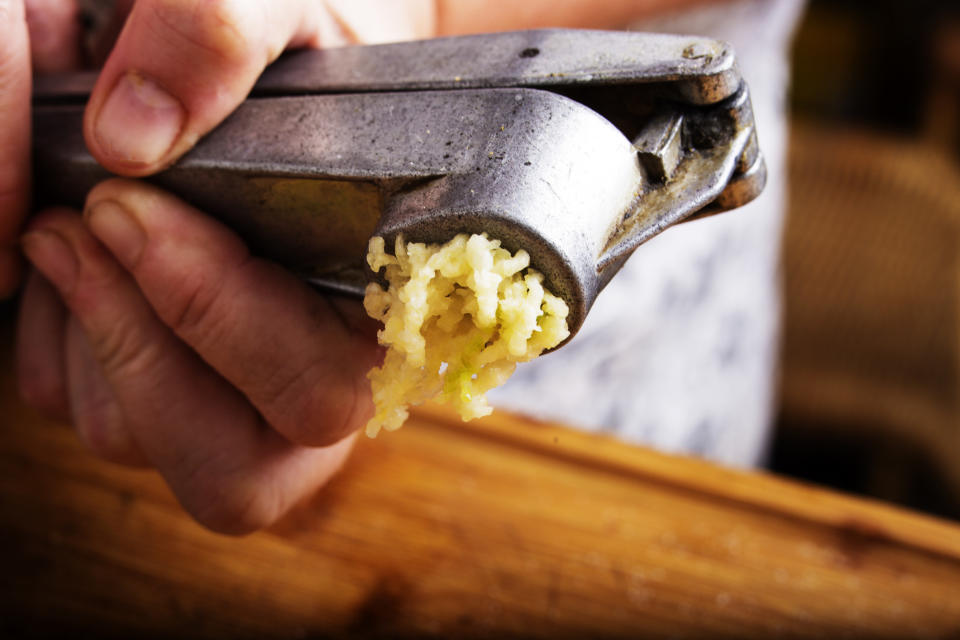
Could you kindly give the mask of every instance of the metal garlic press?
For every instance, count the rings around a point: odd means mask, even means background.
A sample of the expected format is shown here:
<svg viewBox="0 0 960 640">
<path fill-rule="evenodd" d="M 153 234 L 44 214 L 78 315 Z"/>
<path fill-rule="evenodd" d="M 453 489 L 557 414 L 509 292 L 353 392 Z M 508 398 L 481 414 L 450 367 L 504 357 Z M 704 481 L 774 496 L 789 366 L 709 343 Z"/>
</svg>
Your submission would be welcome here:
<svg viewBox="0 0 960 640">
<path fill-rule="evenodd" d="M 525 249 L 551 289 L 570 305 L 570 332 L 576 332 L 600 290 L 639 245 L 675 223 L 740 206 L 757 196 L 765 183 L 765 166 L 758 147 L 749 96 L 729 44 L 699 37 L 573 30 L 540 30 L 289 53 L 268 68 L 242 106 L 177 163 L 151 180 L 226 222 L 246 239 L 254 252 L 278 261 L 322 288 L 360 296 L 371 275 L 364 262 L 368 238 L 381 234 L 390 248 L 397 233 L 412 241 L 444 242 L 459 232 L 486 232 L 511 250 Z M 76 74 L 39 79 L 34 93 L 36 196 L 39 203 L 82 204 L 88 189 L 108 175 L 86 151 L 81 133 L 82 109 L 96 76 Z"/>
</svg>

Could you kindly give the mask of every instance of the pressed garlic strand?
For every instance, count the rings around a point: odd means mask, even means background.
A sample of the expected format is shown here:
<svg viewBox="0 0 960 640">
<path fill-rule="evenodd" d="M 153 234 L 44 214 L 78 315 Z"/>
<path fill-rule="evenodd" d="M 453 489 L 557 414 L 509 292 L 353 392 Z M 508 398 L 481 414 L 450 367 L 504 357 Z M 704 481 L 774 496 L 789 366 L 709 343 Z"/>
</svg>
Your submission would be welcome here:
<svg viewBox="0 0 960 640">
<path fill-rule="evenodd" d="M 388 349 L 383 364 L 369 372 L 376 412 L 366 426 L 367 435 L 374 438 L 381 429 L 397 430 L 408 417 L 408 407 L 435 397 L 454 406 L 465 421 L 491 413 L 485 392 L 506 382 L 518 363 L 527 361 L 562 342 L 569 334 L 566 320 L 569 310 L 563 300 L 543 288 L 543 275 L 529 267 L 529 256 L 523 249 L 513 255 L 485 234 L 458 235 L 443 245 L 405 242 L 402 237 L 397 237 L 393 255 L 386 253 L 383 237 L 371 238 L 366 259 L 373 272 L 383 271 L 387 289 L 374 282 L 367 286 L 364 304 L 367 313 L 384 324 L 377 341 Z"/>
</svg>

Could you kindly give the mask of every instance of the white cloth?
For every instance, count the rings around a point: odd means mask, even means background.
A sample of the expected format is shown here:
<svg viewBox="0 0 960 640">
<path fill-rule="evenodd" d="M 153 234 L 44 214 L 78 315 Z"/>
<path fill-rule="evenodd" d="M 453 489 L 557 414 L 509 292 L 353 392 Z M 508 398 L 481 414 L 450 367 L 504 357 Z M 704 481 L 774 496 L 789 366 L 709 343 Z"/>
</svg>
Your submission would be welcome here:
<svg viewBox="0 0 960 640">
<path fill-rule="evenodd" d="M 728 464 L 747 466 L 759 464 L 764 456 L 774 400 L 779 318 L 778 261 L 785 192 L 785 93 L 788 80 L 788 44 L 801 7 L 801 0 L 753 0 L 722 3 L 631 26 L 637 30 L 700 34 L 733 43 L 742 72 L 751 90 L 760 144 L 768 165 L 768 184 L 760 198 L 739 210 L 675 227 L 639 248 L 600 296 L 577 336 L 566 347 L 519 367 L 512 380 L 489 396 L 495 406 L 613 434 L 619 438 L 669 451 L 699 455 Z"/>
</svg>

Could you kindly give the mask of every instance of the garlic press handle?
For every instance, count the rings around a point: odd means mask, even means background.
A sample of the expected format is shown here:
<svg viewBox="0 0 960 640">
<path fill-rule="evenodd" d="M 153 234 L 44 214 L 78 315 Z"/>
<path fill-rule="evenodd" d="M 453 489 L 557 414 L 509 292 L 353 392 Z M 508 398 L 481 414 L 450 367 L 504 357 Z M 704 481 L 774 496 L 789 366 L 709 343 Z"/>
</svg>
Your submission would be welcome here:
<svg viewBox="0 0 960 640">
<path fill-rule="evenodd" d="M 370 276 L 363 260 L 370 235 L 442 242 L 460 232 L 487 232 L 512 250 L 526 249 L 550 288 L 570 305 L 570 332 L 578 329 L 597 295 L 634 249 L 673 223 L 741 205 L 759 192 L 765 178 L 746 87 L 727 44 L 698 37 L 586 31 L 550 30 L 474 36 L 378 46 L 297 52 L 282 58 L 264 73 L 248 100 L 175 165 L 150 179 L 238 230 L 255 252 L 277 261 L 324 288 L 359 295 Z M 81 205 L 89 188 L 108 175 L 86 151 L 81 133 L 83 105 L 93 80 L 84 74 L 40 80 L 34 94 L 35 196 L 38 203 Z"/>
</svg>

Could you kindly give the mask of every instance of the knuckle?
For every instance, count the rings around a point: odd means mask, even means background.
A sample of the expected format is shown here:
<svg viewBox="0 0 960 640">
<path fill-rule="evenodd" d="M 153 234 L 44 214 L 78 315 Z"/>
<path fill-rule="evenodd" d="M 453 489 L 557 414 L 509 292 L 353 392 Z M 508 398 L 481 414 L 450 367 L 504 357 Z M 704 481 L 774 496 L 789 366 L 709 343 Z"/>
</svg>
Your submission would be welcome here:
<svg viewBox="0 0 960 640">
<path fill-rule="evenodd" d="M 187 44 L 190 48 L 199 50 L 227 64 L 245 63 L 251 60 L 255 46 L 263 38 L 261 22 L 255 18 L 255 7 L 248 0 L 151 0 L 150 7 L 152 16 L 169 37 L 179 44 Z"/>
<path fill-rule="evenodd" d="M 185 277 L 182 285 L 172 291 L 172 295 L 163 311 L 162 316 L 166 324 L 177 334 L 192 344 L 201 344 L 207 339 L 218 340 L 219 329 L 225 321 L 225 316 L 218 313 L 221 299 L 222 286 L 207 278 L 193 276 Z"/>
<path fill-rule="evenodd" d="M 328 445 L 337 442 L 362 427 L 373 413 L 366 410 L 370 402 L 364 402 L 370 395 L 369 384 L 361 384 L 361 380 L 354 379 L 350 385 L 345 387 L 341 393 L 333 394 L 328 401 L 327 424 L 324 432 L 326 437 L 322 445 Z"/>
<path fill-rule="evenodd" d="M 224 448 L 181 451 L 180 457 L 168 467 L 168 480 L 187 512 L 201 525 L 215 532 L 231 535 L 244 535 L 266 527 L 276 521 L 283 513 L 285 503 L 277 485 L 268 474 L 237 459 L 234 453 Z"/>
<path fill-rule="evenodd" d="M 164 277 L 158 282 L 152 278 L 150 288 L 155 309 L 163 323 L 173 330 L 175 334 L 200 352 L 227 339 L 234 325 L 250 320 L 243 315 L 241 299 L 246 292 L 242 285 L 253 260 L 241 245 L 238 251 L 216 257 L 212 254 L 205 257 L 203 261 L 186 261 L 175 264 L 167 256 L 157 260 L 162 264 L 160 271 Z"/>
<path fill-rule="evenodd" d="M 153 369 L 160 358 L 158 345 L 146 340 L 136 322 L 129 320 L 124 320 L 115 325 L 114 330 L 96 335 L 90 335 L 90 342 L 94 355 L 105 371 L 111 371 L 114 375 L 136 377 L 144 375 Z"/>
</svg>

